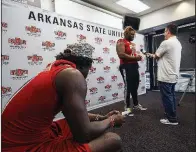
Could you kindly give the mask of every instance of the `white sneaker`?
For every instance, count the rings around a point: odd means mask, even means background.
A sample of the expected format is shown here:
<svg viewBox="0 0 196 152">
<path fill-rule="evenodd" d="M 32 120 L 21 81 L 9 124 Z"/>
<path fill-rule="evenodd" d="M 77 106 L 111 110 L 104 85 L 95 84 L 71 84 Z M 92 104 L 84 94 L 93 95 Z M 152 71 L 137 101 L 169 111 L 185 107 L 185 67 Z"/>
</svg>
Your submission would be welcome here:
<svg viewBox="0 0 196 152">
<path fill-rule="evenodd" d="M 125 108 L 125 112 L 128 112 L 128 114 L 126 115 L 130 116 L 134 116 L 133 112 L 132 114 L 132 109 L 130 108 Z"/>
<path fill-rule="evenodd" d="M 163 124 L 174 125 L 178 125 L 178 122 L 171 122 L 167 119 L 160 119 L 160 122 Z"/>
<path fill-rule="evenodd" d="M 144 111 L 148 109 L 147 108 L 143 108 L 142 105 L 138 104 L 137 106 L 133 106 L 133 109 Z"/>
</svg>

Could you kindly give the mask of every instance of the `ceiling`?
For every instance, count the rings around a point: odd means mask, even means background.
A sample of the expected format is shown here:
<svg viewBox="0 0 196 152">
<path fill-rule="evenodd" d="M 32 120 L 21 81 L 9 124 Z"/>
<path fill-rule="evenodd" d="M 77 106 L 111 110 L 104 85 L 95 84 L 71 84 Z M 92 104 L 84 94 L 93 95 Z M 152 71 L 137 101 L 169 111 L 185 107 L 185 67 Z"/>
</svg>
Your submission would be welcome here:
<svg viewBox="0 0 196 152">
<path fill-rule="evenodd" d="M 146 14 L 160 9 L 165 7 L 179 2 L 184 0 L 139 0 L 141 1 L 150 7 L 151 8 L 147 10 L 140 13 L 136 14 L 132 11 L 118 5 L 115 3 L 119 0 L 81 0 L 88 3 L 99 7 L 107 10 L 112 12 L 123 16 L 126 15 L 136 17 L 138 17 Z"/>
</svg>

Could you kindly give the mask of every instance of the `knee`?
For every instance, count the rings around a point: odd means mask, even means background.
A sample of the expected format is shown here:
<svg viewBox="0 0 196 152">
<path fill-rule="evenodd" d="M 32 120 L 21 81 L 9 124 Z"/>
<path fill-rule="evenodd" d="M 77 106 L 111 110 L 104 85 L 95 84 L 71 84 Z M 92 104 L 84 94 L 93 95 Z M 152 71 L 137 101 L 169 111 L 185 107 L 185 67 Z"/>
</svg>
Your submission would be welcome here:
<svg viewBox="0 0 196 152">
<path fill-rule="evenodd" d="M 105 134 L 105 140 L 109 140 L 111 144 L 111 146 L 116 147 L 114 148 L 120 150 L 122 147 L 122 142 L 121 138 L 118 134 L 110 132 L 109 132 Z"/>
</svg>

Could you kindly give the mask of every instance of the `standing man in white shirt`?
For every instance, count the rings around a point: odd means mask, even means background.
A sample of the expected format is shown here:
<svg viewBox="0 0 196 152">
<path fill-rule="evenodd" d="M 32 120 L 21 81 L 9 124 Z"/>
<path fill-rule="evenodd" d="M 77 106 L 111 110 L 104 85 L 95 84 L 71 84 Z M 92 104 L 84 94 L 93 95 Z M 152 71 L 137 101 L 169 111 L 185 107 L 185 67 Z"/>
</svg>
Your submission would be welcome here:
<svg viewBox="0 0 196 152">
<path fill-rule="evenodd" d="M 149 54 L 151 53 L 146 54 L 153 58 L 158 60 L 158 78 L 161 95 L 163 104 L 165 110 L 165 114 L 166 118 L 160 120 L 161 123 L 165 124 L 174 125 L 178 125 L 177 117 L 176 112 L 176 105 L 175 90 L 175 86 L 178 80 L 180 68 L 181 56 L 181 52 L 182 48 L 181 44 L 177 38 L 176 36 L 177 34 L 177 26 L 173 24 L 169 24 L 165 29 L 165 40 L 163 41 L 158 49 L 155 54 Z"/>
</svg>

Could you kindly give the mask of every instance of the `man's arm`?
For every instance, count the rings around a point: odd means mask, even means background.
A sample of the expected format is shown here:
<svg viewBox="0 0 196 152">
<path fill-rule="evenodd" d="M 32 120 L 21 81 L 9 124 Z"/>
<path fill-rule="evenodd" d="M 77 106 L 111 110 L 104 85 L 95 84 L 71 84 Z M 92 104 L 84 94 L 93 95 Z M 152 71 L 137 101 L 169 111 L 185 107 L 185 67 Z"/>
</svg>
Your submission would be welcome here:
<svg viewBox="0 0 196 152">
<path fill-rule="evenodd" d="M 146 54 L 155 59 L 159 59 L 160 58 L 165 54 L 167 50 L 167 46 L 166 41 L 163 41 L 155 53 L 156 54 L 152 54 L 148 53 Z"/>
<path fill-rule="evenodd" d="M 61 71 L 56 77 L 56 86 L 58 95 L 63 104 L 63 109 L 62 111 L 70 127 L 72 133 L 75 140 L 81 143 L 86 143 L 92 140 L 93 139 L 98 137 L 106 131 L 110 126 L 110 120 L 109 118 L 102 121 L 94 122 L 90 122 L 85 104 L 85 99 L 87 91 L 86 81 L 85 80 L 83 76 L 78 70 L 74 69 L 68 69 Z"/>
<path fill-rule="evenodd" d="M 88 113 L 89 119 L 91 122 L 94 121 L 101 121 L 106 119 L 109 117 L 97 114 Z"/>
<path fill-rule="evenodd" d="M 122 59 L 130 61 L 137 61 L 142 60 L 138 58 L 140 57 L 131 56 L 125 53 L 125 45 L 123 41 L 118 41 L 116 47 L 117 54 L 120 59 Z"/>
</svg>

